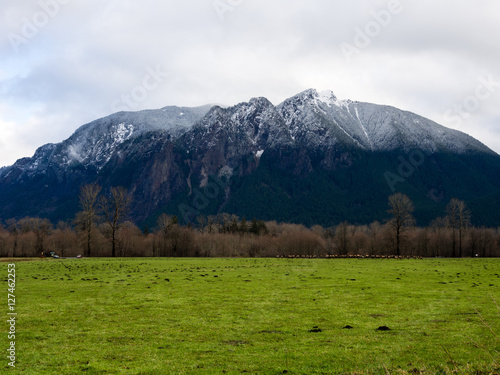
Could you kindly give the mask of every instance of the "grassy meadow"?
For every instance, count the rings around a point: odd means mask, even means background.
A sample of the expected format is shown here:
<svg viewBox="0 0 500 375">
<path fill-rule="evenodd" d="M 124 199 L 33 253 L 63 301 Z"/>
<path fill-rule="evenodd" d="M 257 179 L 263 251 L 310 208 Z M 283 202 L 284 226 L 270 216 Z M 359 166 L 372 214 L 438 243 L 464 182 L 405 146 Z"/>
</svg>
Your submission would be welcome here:
<svg viewBox="0 0 500 375">
<path fill-rule="evenodd" d="M 16 331 L 17 367 L 10 369 L 5 358 L 0 366 L 3 373 L 42 374 L 376 374 L 500 374 L 500 259 L 433 259 L 411 260 L 339 259 L 179 259 L 158 258 L 107 259 L 39 259 L 28 261 L 16 260 L 16 308 L 18 313 Z M 4 259 L 4 289 L 7 293 L 7 264 L 11 262 Z M 9 341 L 5 332 L 1 341 L 7 350 Z M 4 304 L 5 318 L 7 311 L 6 298 Z"/>
</svg>

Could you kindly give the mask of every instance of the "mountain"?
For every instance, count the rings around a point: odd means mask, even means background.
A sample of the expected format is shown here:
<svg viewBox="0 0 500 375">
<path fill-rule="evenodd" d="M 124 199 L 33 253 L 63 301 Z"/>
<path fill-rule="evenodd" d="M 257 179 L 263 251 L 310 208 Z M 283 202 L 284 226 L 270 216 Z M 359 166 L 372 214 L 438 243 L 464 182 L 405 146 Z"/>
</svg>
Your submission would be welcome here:
<svg viewBox="0 0 500 375">
<path fill-rule="evenodd" d="M 424 225 L 440 214 L 453 196 L 464 200 L 472 207 L 474 224 L 483 225 L 500 225 L 500 156 L 475 139 L 461 132 L 444 127 L 415 114 L 387 106 L 338 99 L 331 91 L 319 92 L 311 88 L 275 106 L 266 98 L 255 98 L 231 107 L 207 106 L 192 108 L 168 107 L 159 110 L 117 113 L 83 126 L 65 141 L 40 147 L 33 157 L 18 160 L 14 165 L 0 169 L 0 218 L 43 216 L 53 220 L 70 219 L 78 209 L 78 191 L 83 184 L 97 182 L 106 190 L 113 186 L 124 186 L 134 195 L 131 218 L 138 224 L 154 225 L 156 218 L 163 212 L 178 215 L 182 221 L 194 221 L 196 216 L 226 212 L 249 218 L 329 225 L 346 220 L 357 224 L 386 219 L 387 197 L 397 190 L 408 194 L 415 204 L 418 223 Z"/>
<path fill-rule="evenodd" d="M 491 153 L 492 151 L 478 141 L 463 133 L 446 128 L 420 116 L 391 107 L 366 103 L 354 102 L 350 100 L 340 101 L 331 91 L 327 91 L 319 93 L 315 90 L 308 90 L 278 105 L 278 109 L 286 121 L 290 134 L 300 142 L 315 147 L 325 147 L 332 146 L 340 141 L 344 143 L 364 150 L 376 152 L 418 149 L 427 153 L 435 153 L 441 151 L 447 151 L 456 153 L 479 152 Z"/>
</svg>

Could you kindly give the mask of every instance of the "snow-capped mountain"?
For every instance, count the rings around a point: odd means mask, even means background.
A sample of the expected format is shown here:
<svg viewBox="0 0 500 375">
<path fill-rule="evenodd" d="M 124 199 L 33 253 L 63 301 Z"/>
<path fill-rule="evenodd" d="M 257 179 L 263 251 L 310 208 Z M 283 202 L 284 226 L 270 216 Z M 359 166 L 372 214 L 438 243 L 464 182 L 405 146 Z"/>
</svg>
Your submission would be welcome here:
<svg viewBox="0 0 500 375">
<path fill-rule="evenodd" d="M 21 172 L 32 173 L 44 173 L 49 166 L 66 169 L 70 167 L 81 166 L 100 169 L 106 164 L 125 141 L 135 138 L 145 133 L 157 131 L 162 132 L 167 139 L 174 139 L 189 129 L 207 113 L 212 106 L 208 105 L 200 107 L 192 108 L 170 106 L 157 110 L 148 110 L 136 112 L 120 112 L 82 126 L 68 139 L 59 144 L 50 144 L 40 147 L 32 158 L 22 158 L 11 167 L 5 168 L 4 172 L 17 169 Z"/>
<path fill-rule="evenodd" d="M 344 220 L 360 221 L 383 220 L 387 197 L 395 187 L 387 182 L 387 172 L 396 177 L 397 188 L 414 196 L 415 202 L 428 210 L 420 215 L 427 220 L 431 211 L 439 210 L 452 197 L 473 200 L 500 191 L 500 156 L 478 141 L 464 133 L 446 128 L 415 114 L 392 107 L 339 99 L 330 91 L 319 92 L 313 89 L 297 94 L 276 106 L 264 98 L 258 98 L 226 108 L 209 105 L 195 108 L 167 107 L 158 110 L 116 113 L 83 126 L 65 141 L 40 147 L 32 158 L 19 159 L 13 166 L 0 169 L 0 219 L 25 216 L 48 216 L 53 219 L 69 218 L 78 208 L 78 191 L 83 184 L 97 182 L 106 187 L 122 185 L 134 195 L 133 218 L 138 222 L 150 220 L 163 211 L 178 215 L 186 221 L 191 219 L 179 207 L 190 207 L 190 214 L 211 214 L 224 211 L 259 218 L 326 224 Z M 229 179 L 223 193 L 203 197 L 203 189 L 222 175 Z M 418 165 L 407 164 L 408 154 L 419 150 L 424 157 Z"/>
<path fill-rule="evenodd" d="M 407 150 L 418 149 L 428 153 L 447 151 L 458 153 L 477 152 L 493 152 L 480 142 L 465 134 L 439 125 L 432 121 L 407 111 L 403 111 L 393 107 L 345 100 L 338 100 L 332 91 L 318 92 L 312 89 L 303 92 L 285 101 L 277 107 L 285 121 L 292 137 L 302 143 L 313 146 L 324 147 L 334 146 L 338 143 L 351 144 L 364 150 L 377 151 L 391 151 L 400 149 Z"/>
</svg>

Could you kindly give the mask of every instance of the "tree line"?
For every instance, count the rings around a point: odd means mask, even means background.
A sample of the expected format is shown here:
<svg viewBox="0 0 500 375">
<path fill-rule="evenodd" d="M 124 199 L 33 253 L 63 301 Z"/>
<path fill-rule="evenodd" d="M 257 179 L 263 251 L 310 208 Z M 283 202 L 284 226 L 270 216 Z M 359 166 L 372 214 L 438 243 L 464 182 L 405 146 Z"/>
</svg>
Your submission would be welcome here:
<svg viewBox="0 0 500 375">
<path fill-rule="evenodd" d="M 387 210 L 391 218 L 384 223 L 374 222 L 368 225 L 354 225 L 346 222 L 327 228 L 317 225 L 309 228 L 302 225 L 242 218 L 224 213 L 211 216 L 198 216 L 196 221 L 185 226 L 179 224 L 177 217 L 165 214 L 160 215 L 154 228 L 141 230 L 129 220 L 130 194 L 122 187 L 111 188 L 106 195 L 98 184 L 82 186 L 79 197 L 80 209 L 72 222 L 60 222 L 55 225 L 46 219 L 29 217 L 19 220 L 9 219 L 0 225 L 0 257 L 33 257 L 55 253 L 62 257 L 73 257 L 79 255 L 91 257 L 222 257 L 329 256 L 344 256 L 353 255 L 374 256 L 383 255 L 434 257 L 500 257 L 500 228 L 479 228 L 471 226 L 471 213 L 464 202 L 457 199 L 450 200 L 442 217 L 437 218 L 427 227 L 416 227 L 413 215 L 414 207 L 408 196 L 397 192 L 388 198 Z"/>
</svg>

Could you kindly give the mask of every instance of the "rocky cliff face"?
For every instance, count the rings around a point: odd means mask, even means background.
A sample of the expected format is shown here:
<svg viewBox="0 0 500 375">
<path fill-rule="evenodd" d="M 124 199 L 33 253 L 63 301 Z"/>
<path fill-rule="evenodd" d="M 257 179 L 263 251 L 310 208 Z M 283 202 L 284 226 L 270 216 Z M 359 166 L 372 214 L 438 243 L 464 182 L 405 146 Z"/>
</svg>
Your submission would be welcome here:
<svg viewBox="0 0 500 375">
<path fill-rule="evenodd" d="M 30 216 L 47 216 L 53 220 L 71 217 L 78 208 L 78 193 L 80 186 L 86 183 L 99 182 L 105 189 L 117 185 L 126 187 L 134 197 L 133 218 L 136 222 L 151 221 L 164 210 L 190 220 L 179 207 L 188 207 L 190 214 L 211 214 L 224 211 L 246 216 L 307 223 L 332 224 L 339 221 L 367 222 L 384 219 L 387 196 L 396 190 L 404 191 L 416 201 L 418 215 L 424 220 L 439 212 L 452 196 L 483 204 L 481 197 L 500 191 L 500 157 L 481 143 L 466 134 L 446 128 L 420 116 L 391 107 L 340 100 L 330 91 L 307 90 L 275 106 L 265 98 L 258 98 L 227 108 L 206 106 L 195 108 L 166 107 L 159 110 L 130 113 L 121 112 L 83 126 L 64 142 L 42 146 L 33 157 L 19 160 L 12 166 L 0 169 L 0 218 Z M 212 182 L 224 180 L 217 194 L 203 193 Z M 477 222 L 493 223 L 496 219 L 484 214 Z"/>
</svg>

